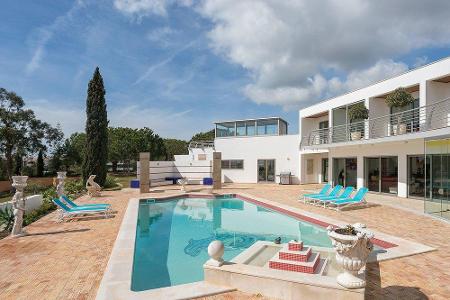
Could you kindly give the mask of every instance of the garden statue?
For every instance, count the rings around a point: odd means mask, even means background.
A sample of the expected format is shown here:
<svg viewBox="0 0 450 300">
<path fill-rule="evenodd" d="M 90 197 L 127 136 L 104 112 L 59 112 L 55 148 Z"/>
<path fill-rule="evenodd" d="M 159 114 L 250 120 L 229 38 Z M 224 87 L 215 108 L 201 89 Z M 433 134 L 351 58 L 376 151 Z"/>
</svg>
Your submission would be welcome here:
<svg viewBox="0 0 450 300">
<path fill-rule="evenodd" d="M 352 226 L 350 225 L 344 228 L 334 228 L 330 225 L 327 229 L 328 235 L 332 241 L 333 246 L 336 251 L 336 261 L 345 271 L 337 276 L 337 282 L 341 285 L 347 288 L 360 288 L 364 287 L 366 283 L 365 279 L 358 276 L 358 273 L 361 268 L 365 266 L 369 255 L 373 248 L 373 245 L 370 239 L 373 237 L 373 233 L 365 229 L 365 225 L 363 224 L 357 223 Z"/>
<path fill-rule="evenodd" d="M 64 186 L 65 182 L 66 174 L 68 172 L 62 171 L 58 172 L 57 171 L 58 186 L 57 184 L 56 190 L 58 197 L 60 197 L 65 194 Z"/>
<path fill-rule="evenodd" d="M 25 204 L 24 189 L 27 185 L 28 176 L 12 176 L 13 182 L 12 186 L 16 189 L 15 195 L 14 195 L 12 200 L 13 204 L 14 223 L 11 234 L 13 236 L 19 236 L 24 234 L 22 229 L 23 223 L 23 218 L 25 211 Z"/>
<path fill-rule="evenodd" d="M 101 196 L 101 188 L 94 180 L 96 176 L 97 175 L 90 175 L 87 181 L 86 182 L 86 190 L 88 191 L 88 195 L 95 197 L 96 196 Z"/>
</svg>

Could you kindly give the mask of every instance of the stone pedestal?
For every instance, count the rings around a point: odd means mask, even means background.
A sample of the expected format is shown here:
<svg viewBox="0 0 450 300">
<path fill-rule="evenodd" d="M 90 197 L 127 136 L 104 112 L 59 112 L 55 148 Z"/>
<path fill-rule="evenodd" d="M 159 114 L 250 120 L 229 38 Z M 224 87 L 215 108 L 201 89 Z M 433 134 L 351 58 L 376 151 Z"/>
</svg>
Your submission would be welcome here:
<svg viewBox="0 0 450 300">
<path fill-rule="evenodd" d="M 224 251 L 224 245 L 221 241 L 217 240 L 214 240 L 209 244 L 208 249 L 208 254 L 211 258 L 206 262 L 206 266 L 207 265 L 218 267 L 222 266 L 224 263 L 223 257 Z"/>
<path fill-rule="evenodd" d="M 213 152 L 213 160 L 212 164 L 213 174 L 213 189 L 221 189 L 222 185 L 221 161 L 221 152 Z"/>
<path fill-rule="evenodd" d="M 60 197 L 65 194 L 64 186 L 67 172 L 63 171 L 59 171 L 61 172 L 57 172 L 58 186 L 57 184 L 56 190 L 58 197 Z"/>
<path fill-rule="evenodd" d="M 139 156 L 140 168 L 139 182 L 140 186 L 140 193 L 147 193 L 149 192 L 150 184 L 150 153 L 146 152 L 142 152 Z"/>
<path fill-rule="evenodd" d="M 16 189 L 15 195 L 14 195 L 12 200 L 13 204 L 14 219 L 14 223 L 11 234 L 13 236 L 19 236 L 24 234 L 22 229 L 23 223 L 23 218 L 25 210 L 25 201 L 24 190 L 27 185 L 28 176 L 12 176 L 13 182 L 12 186 Z"/>
</svg>

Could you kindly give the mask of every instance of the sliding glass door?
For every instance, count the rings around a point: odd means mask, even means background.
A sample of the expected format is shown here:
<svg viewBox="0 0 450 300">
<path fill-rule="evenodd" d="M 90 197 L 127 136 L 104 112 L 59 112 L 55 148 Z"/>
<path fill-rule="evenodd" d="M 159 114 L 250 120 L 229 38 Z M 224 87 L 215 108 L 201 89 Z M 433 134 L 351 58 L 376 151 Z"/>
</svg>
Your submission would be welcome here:
<svg viewBox="0 0 450 300">
<path fill-rule="evenodd" d="M 408 156 L 408 197 L 424 198 L 426 194 L 428 194 L 427 188 L 430 184 L 426 184 L 426 180 L 429 180 L 430 176 L 430 159 L 426 160 L 424 155 L 419 155 L 415 156 Z"/>
<path fill-rule="evenodd" d="M 369 157 L 365 159 L 365 185 L 370 191 L 393 194 L 398 194 L 398 161 L 397 157 Z"/>
<path fill-rule="evenodd" d="M 333 181 L 336 186 L 338 184 L 344 186 L 352 186 L 356 188 L 357 182 L 357 158 L 333 158 Z"/>
<path fill-rule="evenodd" d="M 328 158 L 322 158 L 322 182 L 328 182 Z"/>
<path fill-rule="evenodd" d="M 275 180 L 275 160 L 258 160 L 258 181 L 261 182 L 274 182 Z"/>
</svg>

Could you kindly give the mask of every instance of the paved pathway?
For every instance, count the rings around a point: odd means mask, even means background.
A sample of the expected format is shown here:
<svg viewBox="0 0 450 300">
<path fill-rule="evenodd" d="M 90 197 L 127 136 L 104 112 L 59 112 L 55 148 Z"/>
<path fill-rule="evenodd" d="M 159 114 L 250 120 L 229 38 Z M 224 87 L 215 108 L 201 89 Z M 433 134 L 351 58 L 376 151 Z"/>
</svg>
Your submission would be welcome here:
<svg viewBox="0 0 450 300">
<path fill-rule="evenodd" d="M 89 219 L 55 224 L 55 212 L 27 227 L 28 236 L 14 239 L 7 238 L 0 241 L 0 299 L 94 299 L 104 271 L 129 198 L 138 196 L 137 191 L 127 189 L 116 192 L 106 192 L 104 196 L 90 201 L 85 195 L 78 202 L 90 202 L 94 201 L 111 203 L 116 213 L 112 219 Z M 302 204 L 296 201 L 298 195 L 306 189 L 314 189 L 312 186 L 242 185 L 228 185 L 220 192 L 241 192 L 276 201 L 327 216 L 350 223 L 361 222 L 376 230 L 435 247 L 438 251 L 368 265 L 368 278 L 367 299 L 448 299 L 450 295 L 450 224 L 421 215 L 417 203 L 395 198 L 387 199 L 371 195 L 372 202 L 391 201 L 396 205 L 403 205 L 419 213 L 415 213 L 386 205 L 380 205 L 352 211 L 336 212 Z M 211 299 L 265 299 L 257 295 L 248 295 L 237 292 L 211 297 Z M 179 190 L 159 188 L 159 195 L 175 193 Z M 199 188 L 188 187 L 199 192 Z"/>
</svg>

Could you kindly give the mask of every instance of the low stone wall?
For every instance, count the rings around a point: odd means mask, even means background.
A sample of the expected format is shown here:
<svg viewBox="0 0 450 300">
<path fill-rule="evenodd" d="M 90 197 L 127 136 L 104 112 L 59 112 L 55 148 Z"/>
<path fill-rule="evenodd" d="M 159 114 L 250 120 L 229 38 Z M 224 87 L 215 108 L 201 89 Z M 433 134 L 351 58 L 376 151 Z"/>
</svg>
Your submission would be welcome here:
<svg viewBox="0 0 450 300">
<path fill-rule="evenodd" d="M 30 212 L 37 209 L 41 206 L 43 202 L 43 198 L 42 195 L 34 195 L 26 197 L 25 212 L 26 213 Z M 12 207 L 12 201 L 10 201 L 8 202 L 0 203 L 0 210 L 4 210 L 6 208 Z"/>
<path fill-rule="evenodd" d="M 28 185 L 32 184 L 36 184 L 46 186 L 52 186 L 53 184 L 54 177 L 32 177 L 28 179 L 27 183 Z M 10 181 L 0 181 L 0 192 L 7 192 L 11 190 L 11 185 Z"/>
</svg>

